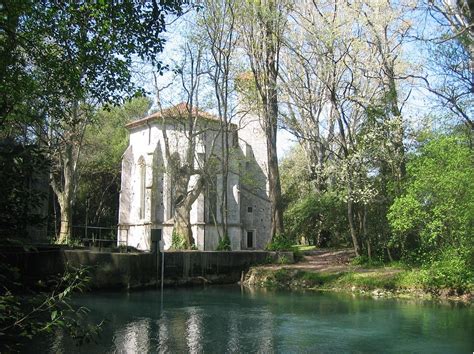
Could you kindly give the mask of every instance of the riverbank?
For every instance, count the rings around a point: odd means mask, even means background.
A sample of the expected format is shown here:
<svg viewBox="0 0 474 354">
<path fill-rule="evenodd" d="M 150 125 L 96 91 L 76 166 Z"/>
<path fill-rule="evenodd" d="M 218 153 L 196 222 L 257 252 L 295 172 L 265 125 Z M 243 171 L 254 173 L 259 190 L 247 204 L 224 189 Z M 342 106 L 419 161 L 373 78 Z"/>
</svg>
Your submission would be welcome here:
<svg viewBox="0 0 474 354">
<path fill-rule="evenodd" d="M 295 264 L 281 265 L 270 265 L 256 266 L 249 269 L 244 278 L 243 285 L 250 287 L 260 287 L 278 289 L 328 291 L 338 291 L 354 293 L 377 297 L 421 298 L 428 299 L 443 299 L 473 303 L 474 298 L 472 290 L 462 292 L 456 289 L 448 289 L 428 288 L 421 283 L 419 270 L 415 269 L 408 270 L 390 266 L 369 268 L 352 264 L 353 254 L 351 250 L 317 250 L 304 253 L 301 261 Z"/>
</svg>

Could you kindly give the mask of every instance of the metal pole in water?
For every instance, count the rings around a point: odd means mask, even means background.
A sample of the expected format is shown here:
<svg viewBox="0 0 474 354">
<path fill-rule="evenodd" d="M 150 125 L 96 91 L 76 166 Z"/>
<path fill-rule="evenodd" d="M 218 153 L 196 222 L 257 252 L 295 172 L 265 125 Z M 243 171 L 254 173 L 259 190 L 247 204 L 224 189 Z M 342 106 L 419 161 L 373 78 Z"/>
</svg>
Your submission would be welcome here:
<svg viewBox="0 0 474 354">
<path fill-rule="evenodd" d="M 163 297 L 164 279 L 164 242 L 165 241 L 161 240 L 159 242 L 161 254 L 161 310 L 163 310 Z"/>
<path fill-rule="evenodd" d="M 161 269 L 161 291 L 163 291 L 164 281 L 164 251 L 160 252 L 162 253 L 161 262 L 162 260 Z"/>
</svg>

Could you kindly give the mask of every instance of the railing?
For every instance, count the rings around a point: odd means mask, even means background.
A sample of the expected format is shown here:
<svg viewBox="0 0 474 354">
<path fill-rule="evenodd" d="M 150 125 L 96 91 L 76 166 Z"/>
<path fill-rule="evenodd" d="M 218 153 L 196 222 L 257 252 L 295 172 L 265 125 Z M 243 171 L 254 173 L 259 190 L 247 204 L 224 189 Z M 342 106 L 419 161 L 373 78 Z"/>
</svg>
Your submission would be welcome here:
<svg viewBox="0 0 474 354">
<path fill-rule="evenodd" d="M 117 246 L 117 237 L 118 227 L 104 227 L 85 225 L 77 225 L 72 227 L 73 240 L 78 240 L 82 246 L 90 247 L 109 248 Z"/>
</svg>

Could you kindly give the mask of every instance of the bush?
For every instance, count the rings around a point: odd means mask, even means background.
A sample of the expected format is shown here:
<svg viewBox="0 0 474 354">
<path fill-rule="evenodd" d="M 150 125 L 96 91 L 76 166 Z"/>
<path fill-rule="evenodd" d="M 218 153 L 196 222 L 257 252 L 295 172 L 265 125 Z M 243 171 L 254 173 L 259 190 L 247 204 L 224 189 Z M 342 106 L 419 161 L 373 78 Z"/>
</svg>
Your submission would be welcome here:
<svg viewBox="0 0 474 354">
<path fill-rule="evenodd" d="M 369 259 L 367 256 L 363 255 L 359 255 L 361 256 L 354 257 L 351 262 L 352 265 L 360 265 L 366 268 L 374 268 L 383 267 L 385 263 L 381 260 L 377 259 Z"/>
<path fill-rule="evenodd" d="M 17 268 L 13 267 L 1 259 L 0 264 L 0 277 L 2 281 L 2 288 L 0 292 L 0 325 L 1 331 L 0 352 L 20 352 L 24 343 L 34 337 L 48 333 L 53 333 L 58 329 L 63 329 L 78 345 L 95 340 L 104 323 L 85 325 L 84 318 L 89 310 L 83 307 L 77 308 L 70 303 L 72 295 L 85 290 L 90 279 L 88 268 L 84 267 L 66 269 L 63 274 L 49 278 L 45 282 L 39 281 L 34 288 L 24 285 L 27 283 Z"/>
<path fill-rule="evenodd" d="M 186 249 L 186 243 L 185 239 L 183 235 L 179 234 L 173 230 L 172 237 L 171 248 L 175 250 L 182 250 Z"/>
<path fill-rule="evenodd" d="M 456 293 L 461 294 L 474 290 L 474 262 L 473 260 L 474 254 L 473 250 L 465 252 L 452 248 L 446 250 L 435 260 L 424 265 L 420 273 L 421 282 L 424 288 L 429 289 L 450 289 L 456 291 Z"/>
<path fill-rule="evenodd" d="M 473 247 L 472 236 L 474 232 L 472 218 L 474 211 L 474 170 L 472 166 L 472 152 L 467 143 L 459 136 L 435 136 L 423 142 L 418 154 L 411 159 L 407 165 L 407 181 L 405 185 L 405 193 L 394 201 L 387 216 L 393 233 L 393 243 L 401 249 L 403 258 L 414 260 L 418 259 L 421 264 L 429 264 L 430 259 L 445 259 L 437 256 L 454 245 L 461 253 Z"/>
<path fill-rule="evenodd" d="M 399 247 L 404 261 L 412 265 L 421 266 L 419 274 L 420 284 L 427 290 L 449 289 L 459 293 L 463 293 L 473 288 L 474 280 L 474 246 L 472 236 L 474 232 L 472 220 L 474 213 L 474 170 L 472 166 L 472 151 L 467 140 L 458 134 L 429 136 L 422 141 L 418 154 L 411 158 L 407 166 L 407 180 L 404 194 L 396 199 L 387 215 L 393 232 L 393 243 Z"/>
<path fill-rule="evenodd" d="M 281 234 L 276 234 L 273 238 L 271 242 L 266 246 L 266 250 L 271 251 L 291 251 L 293 243 L 286 236 Z"/>
<path fill-rule="evenodd" d="M 231 249 L 230 239 L 229 238 L 227 234 L 224 234 L 222 238 L 219 238 L 219 242 L 217 246 L 216 251 L 230 251 Z"/>
</svg>

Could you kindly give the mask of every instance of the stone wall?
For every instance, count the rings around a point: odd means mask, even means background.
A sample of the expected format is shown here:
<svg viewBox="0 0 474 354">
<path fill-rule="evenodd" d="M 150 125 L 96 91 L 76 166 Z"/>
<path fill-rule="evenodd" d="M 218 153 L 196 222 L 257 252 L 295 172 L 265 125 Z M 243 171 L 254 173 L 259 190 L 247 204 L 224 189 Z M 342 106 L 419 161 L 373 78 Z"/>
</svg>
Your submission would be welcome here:
<svg viewBox="0 0 474 354">
<path fill-rule="evenodd" d="M 196 248 L 203 251 L 216 249 L 219 234 L 216 229 L 208 226 L 221 226 L 223 218 L 220 206 L 225 192 L 227 196 L 227 223 L 236 227 L 228 230 L 232 250 L 249 249 L 264 249 L 271 238 L 271 206 L 268 196 L 266 138 L 258 117 L 250 113 L 238 118 L 239 126 L 233 124 L 230 142 L 231 149 L 227 185 L 224 184 L 221 172 L 217 168 L 212 178 L 214 182 L 207 185 L 211 191 L 204 190 L 192 206 L 190 217 Z M 126 245 L 145 251 L 151 250 L 150 229 L 161 228 L 165 243 L 165 250 L 171 247 L 171 229 L 167 226 L 173 223 L 173 202 L 176 198 L 172 176 L 166 173 L 165 141 L 161 119 L 147 119 L 145 123 L 129 123 L 130 144 L 123 156 L 119 220 L 119 245 Z M 196 162 L 201 161 L 222 150 L 218 118 L 198 120 L 198 128 L 205 132 L 196 138 Z M 165 123 L 170 153 L 184 161 L 186 154 L 187 137 L 182 119 L 167 118 Z M 196 182 L 197 174 L 191 177 L 189 188 Z"/>
<path fill-rule="evenodd" d="M 159 266 L 161 262 L 156 253 L 124 253 L 102 252 L 80 249 L 66 249 L 55 247 L 46 247 L 33 251 L 25 251 L 21 248 L 1 249 L 0 253 L 6 261 L 19 269 L 25 281 L 32 283 L 64 272 L 67 266 L 74 267 L 85 266 L 90 268 L 92 280 L 90 286 L 95 289 L 111 289 L 116 288 L 129 289 L 155 286 L 159 284 L 161 272 Z M 293 262 L 293 252 L 285 252 L 246 251 L 234 252 L 217 252 L 181 251 L 179 252 L 165 252 L 165 260 L 164 281 L 165 285 L 216 284 L 235 283 L 239 281 L 243 272 L 247 271 L 253 265 L 275 262 L 279 262 L 283 258 L 287 261 Z"/>
<path fill-rule="evenodd" d="M 242 272 L 246 272 L 251 266 L 260 264 L 271 263 L 276 263 L 284 259 L 290 262 L 294 261 L 292 252 L 243 251 L 215 252 L 179 251 L 181 252 L 165 252 L 165 279 L 164 283 L 170 285 L 213 283 L 235 283 L 239 281 L 242 275 Z"/>
</svg>

